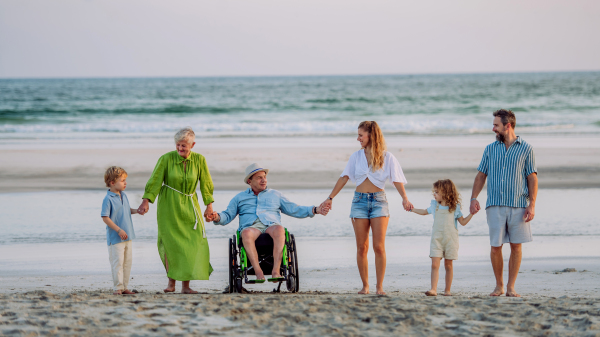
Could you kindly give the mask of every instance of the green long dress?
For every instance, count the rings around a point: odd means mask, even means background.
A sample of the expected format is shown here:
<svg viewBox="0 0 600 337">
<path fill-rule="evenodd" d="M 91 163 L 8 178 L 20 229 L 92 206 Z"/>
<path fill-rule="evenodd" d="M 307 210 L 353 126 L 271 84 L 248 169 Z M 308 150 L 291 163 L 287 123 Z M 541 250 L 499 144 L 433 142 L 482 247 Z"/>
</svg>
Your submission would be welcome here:
<svg viewBox="0 0 600 337">
<path fill-rule="evenodd" d="M 208 280 L 213 270 L 210 264 L 209 246 L 207 240 L 203 235 L 204 229 L 203 215 L 195 191 L 199 183 L 204 204 L 207 205 L 213 202 L 213 183 L 205 159 L 202 155 L 193 152 L 186 158 L 181 157 L 175 150 L 160 157 L 152 174 L 146 185 L 143 197 L 153 203 L 159 195 L 157 210 L 158 236 L 157 244 L 159 254 L 166 269 L 165 256 L 168 261 L 168 277 L 179 281 L 200 280 Z M 194 194 L 192 198 L 183 195 L 173 190 L 177 190 L 189 195 Z M 191 202 L 195 205 L 198 214 L 196 214 Z M 197 229 L 193 228 L 198 220 Z"/>
</svg>

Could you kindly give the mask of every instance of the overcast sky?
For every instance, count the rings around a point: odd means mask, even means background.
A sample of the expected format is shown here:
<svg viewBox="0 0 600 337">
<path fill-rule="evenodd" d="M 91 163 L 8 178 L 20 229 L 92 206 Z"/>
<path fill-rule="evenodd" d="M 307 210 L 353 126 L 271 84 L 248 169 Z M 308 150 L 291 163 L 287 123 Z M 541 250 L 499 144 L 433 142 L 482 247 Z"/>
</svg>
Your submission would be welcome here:
<svg viewBox="0 0 600 337">
<path fill-rule="evenodd" d="M 475 0 L 468 1 L 332 0 L 224 0 L 201 1 L 160 0 L 0 0 L 0 78 L 37 77 L 113 77 L 281 75 L 386 74 L 558 71 L 600 70 L 600 1 L 554 0 L 509 1 Z"/>
</svg>

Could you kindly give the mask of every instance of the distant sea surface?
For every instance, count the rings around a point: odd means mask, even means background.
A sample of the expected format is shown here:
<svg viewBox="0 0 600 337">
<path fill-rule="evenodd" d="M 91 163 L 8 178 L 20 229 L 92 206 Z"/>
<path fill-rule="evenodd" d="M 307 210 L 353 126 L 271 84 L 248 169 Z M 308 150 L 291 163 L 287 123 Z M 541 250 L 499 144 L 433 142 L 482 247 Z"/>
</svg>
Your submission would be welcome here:
<svg viewBox="0 0 600 337">
<path fill-rule="evenodd" d="M 386 134 L 468 134 L 489 133 L 491 113 L 500 108 L 512 109 L 518 115 L 518 126 L 521 132 L 554 134 L 563 133 L 600 133 L 600 72 L 579 72 L 575 73 L 550 73 L 372 76 L 202 78 L 80 79 L 0 79 L 0 138 L 43 137 L 83 137 L 92 133 L 100 135 L 111 134 L 133 135 L 170 134 L 184 126 L 191 126 L 201 137 L 270 136 L 304 135 L 311 136 L 352 134 L 361 120 L 377 120 Z"/>
</svg>

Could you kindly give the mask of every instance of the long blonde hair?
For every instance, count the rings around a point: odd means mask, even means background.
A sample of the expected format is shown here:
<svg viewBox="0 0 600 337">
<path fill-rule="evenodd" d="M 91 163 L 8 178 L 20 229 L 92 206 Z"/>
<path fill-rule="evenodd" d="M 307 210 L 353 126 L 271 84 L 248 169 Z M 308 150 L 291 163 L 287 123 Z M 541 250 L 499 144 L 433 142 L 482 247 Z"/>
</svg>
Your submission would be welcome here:
<svg viewBox="0 0 600 337">
<path fill-rule="evenodd" d="M 369 145 L 367 145 L 371 147 L 371 157 L 368 161 L 370 166 L 374 172 L 382 168 L 384 164 L 384 160 L 386 148 L 385 140 L 382 132 L 378 124 L 374 121 L 364 121 L 359 124 L 358 128 L 369 133 Z"/>
</svg>

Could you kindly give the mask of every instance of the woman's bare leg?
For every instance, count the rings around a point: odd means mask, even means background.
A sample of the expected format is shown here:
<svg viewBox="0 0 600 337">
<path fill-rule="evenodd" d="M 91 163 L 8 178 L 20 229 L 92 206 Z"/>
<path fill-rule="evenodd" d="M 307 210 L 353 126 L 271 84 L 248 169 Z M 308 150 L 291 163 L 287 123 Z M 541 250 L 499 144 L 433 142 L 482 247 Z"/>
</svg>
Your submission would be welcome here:
<svg viewBox="0 0 600 337">
<path fill-rule="evenodd" d="M 376 272 L 377 277 L 376 292 L 379 295 L 383 295 L 387 294 L 383 291 L 383 282 L 385 274 L 386 268 L 386 263 L 385 240 L 389 219 L 389 217 L 379 217 L 370 219 L 373 237 L 373 249 L 375 254 Z"/>
<path fill-rule="evenodd" d="M 363 288 L 359 292 L 359 294 L 369 294 L 368 269 L 368 261 L 367 256 L 369 245 L 369 234 L 370 224 L 369 219 L 353 219 L 353 225 L 355 233 L 357 248 L 357 264 L 360 276 L 363 284 Z"/>
<path fill-rule="evenodd" d="M 174 279 L 168 278 L 168 286 L 163 291 L 166 293 L 174 292 L 175 290 L 176 282 Z M 168 262 L 166 255 L 165 254 L 165 259 L 166 271 L 168 272 L 169 269 Z"/>
</svg>

